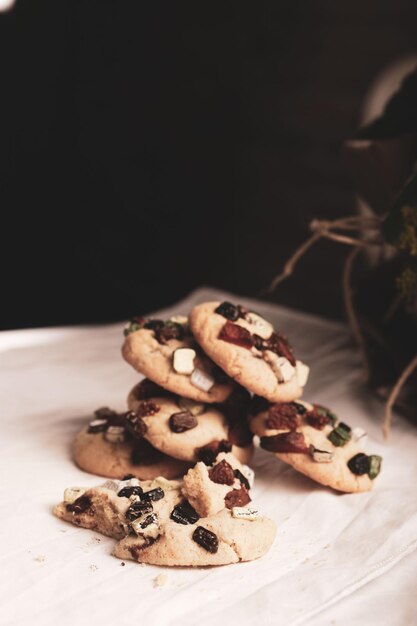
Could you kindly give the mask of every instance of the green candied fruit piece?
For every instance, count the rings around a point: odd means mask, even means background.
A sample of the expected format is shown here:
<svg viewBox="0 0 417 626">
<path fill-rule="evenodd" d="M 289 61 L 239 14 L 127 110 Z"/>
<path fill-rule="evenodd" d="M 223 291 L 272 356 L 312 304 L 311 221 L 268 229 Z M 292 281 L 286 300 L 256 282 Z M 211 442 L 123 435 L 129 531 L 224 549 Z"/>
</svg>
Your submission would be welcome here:
<svg viewBox="0 0 417 626">
<path fill-rule="evenodd" d="M 338 420 L 337 416 L 331 411 L 328 409 L 320 406 L 315 408 L 318 414 L 327 417 L 329 421 L 331 426 L 335 426 Z"/>
<path fill-rule="evenodd" d="M 124 329 L 123 333 L 125 337 L 132 333 L 137 331 L 141 329 L 142 327 L 142 325 L 136 322 L 132 322 Z"/>
<path fill-rule="evenodd" d="M 378 455 L 370 455 L 369 458 L 369 469 L 368 474 L 369 478 L 373 480 L 374 479 L 379 475 L 381 468 L 382 461 L 382 457 Z"/>
<path fill-rule="evenodd" d="M 338 423 L 340 424 L 329 433 L 328 438 L 336 447 L 341 447 L 345 445 L 350 441 L 351 437 L 351 431 L 350 427 L 343 423 Z"/>
</svg>

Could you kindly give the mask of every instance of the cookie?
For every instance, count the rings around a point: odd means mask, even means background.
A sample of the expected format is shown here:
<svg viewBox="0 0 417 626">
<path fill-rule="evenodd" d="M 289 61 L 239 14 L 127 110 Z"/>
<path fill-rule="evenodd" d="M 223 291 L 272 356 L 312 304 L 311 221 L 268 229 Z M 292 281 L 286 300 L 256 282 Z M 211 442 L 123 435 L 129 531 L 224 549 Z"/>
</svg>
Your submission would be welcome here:
<svg viewBox="0 0 417 626">
<path fill-rule="evenodd" d="M 159 390 L 156 385 L 145 379 L 131 390 L 127 401 L 129 409 L 133 412 L 130 421 L 132 433 L 138 432 L 139 436 L 146 438 L 153 447 L 170 456 L 184 461 L 195 462 L 205 453 L 205 446 L 222 442 L 224 447 L 231 449 L 238 459 L 247 464 L 253 453 L 252 434 L 247 425 L 247 406 L 243 404 L 240 415 L 231 396 L 226 406 L 201 403 Z M 231 417 L 228 421 L 226 414 Z"/>
<path fill-rule="evenodd" d="M 132 437 L 124 426 L 124 414 L 120 415 L 108 409 L 101 409 L 96 412 L 96 418 L 78 433 L 73 444 L 73 458 L 78 467 L 87 472 L 107 477 L 120 479 L 127 474 L 131 474 L 141 479 L 151 479 L 160 475 L 170 478 L 174 478 L 183 475 L 190 465 L 180 460 L 171 458 L 152 447 L 147 440 Z"/>
<path fill-rule="evenodd" d="M 225 508 L 242 507 L 246 506 L 252 500 L 249 494 L 253 481 L 253 471 L 246 466 L 242 466 L 232 453 L 220 453 L 210 466 L 200 461 L 184 475 L 183 493 L 187 500 L 195 509 L 201 517 L 211 516 Z"/>
<path fill-rule="evenodd" d="M 125 330 L 126 337 L 122 349 L 122 354 L 126 361 L 142 374 L 164 388 L 181 396 L 207 403 L 223 402 L 231 393 L 233 386 L 230 380 L 203 352 L 195 340 L 190 331 L 187 318 L 177 317 L 167 321 L 152 319 L 137 318 L 133 319 Z"/>
<path fill-rule="evenodd" d="M 87 489 L 77 487 L 65 490 L 64 499 L 54 510 L 56 516 L 73 524 L 97 531 L 118 540 L 112 554 L 120 558 L 136 560 L 142 563 L 171 566 L 197 566 L 220 565 L 252 560 L 262 556 L 270 549 L 277 531 L 273 521 L 260 515 L 256 509 L 244 507 L 224 508 L 214 515 L 207 517 L 200 517 L 193 507 L 183 498 L 180 482 L 158 478 L 153 481 L 140 482 L 134 479 L 123 481 L 108 481 L 99 487 Z"/>
<path fill-rule="evenodd" d="M 226 302 L 209 302 L 197 306 L 191 311 L 189 319 L 192 332 L 197 341 L 212 360 L 232 378 L 248 390 L 273 402 L 285 402 L 297 399 L 301 395 L 308 378 L 309 368 L 303 363 L 295 358 L 288 342 L 284 336 L 274 330 L 273 326 L 260 316 L 239 306 Z"/>
<path fill-rule="evenodd" d="M 352 429 L 341 421 L 328 409 L 319 405 L 313 405 L 303 401 L 271 404 L 260 398 L 254 398 L 250 426 L 255 434 L 260 437 L 261 447 L 275 453 L 277 457 L 305 475 L 319 483 L 339 491 L 350 493 L 368 491 L 372 489 L 373 481 L 380 471 L 381 457 L 374 455 L 368 456 L 363 452 L 366 434 L 361 428 Z"/>
</svg>

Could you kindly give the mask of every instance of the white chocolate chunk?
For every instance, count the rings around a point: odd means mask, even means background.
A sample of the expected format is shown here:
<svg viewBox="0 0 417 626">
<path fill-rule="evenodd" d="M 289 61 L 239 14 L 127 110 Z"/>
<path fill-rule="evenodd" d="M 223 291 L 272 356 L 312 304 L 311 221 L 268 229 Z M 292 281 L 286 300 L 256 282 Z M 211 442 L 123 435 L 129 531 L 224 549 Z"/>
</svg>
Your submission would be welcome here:
<svg viewBox="0 0 417 626">
<path fill-rule="evenodd" d="M 152 482 L 151 487 L 153 489 L 159 487 L 163 488 L 163 492 L 181 488 L 183 484 L 181 480 L 169 480 L 161 476 L 157 476 Z"/>
<path fill-rule="evenodd" d="M 95 419 L 89 423 L 89 426 L 94 428 L 95 427 L 99 427 L 103 426 L 107 424 L 107 420 L 103 419 Z"/>
<path fill-rule="evenodd" d="M 279 356 L 270 350 L 266 350 L 264 353 L 264 357 L 271 367 L 278 380 L 278 382 L 282 383 L 287 382 L 292 379 L 295 373 L 295 369 L 288 360 L 284 357 Z"/>
<path fill-rule="evenodd" d="M 197 402 L 191 399 L 187 398 L 180 397 L 178 400 L 178 406 L 184 410 L 189 411 L 192 415 L 197 416 L 203 414 L 206 410 L 205 404 Z"/>
<path fill-rule="evenodd" d="M 105 431 L 104 435 L 105 439 L 111 443 L 122 443 L 125 439 L 125 430 L 123 426 L 109 426 L 109 428 Z"/>
<path fill-rule="evenodd" d="M 184 374 L 189 375 L 194 371 L 194 360 L 196 356 L 195 350 L 188 348 L 180 348 L 174 351 L 173 358 L 173 367 L 176 372 L 180 374 Z"/>
<path fill-rule="evenodd" d="M 68 504 L 72 504 L 74 501 L 85 493 L 87 489 L 82 487 L 71 487 L 73 488 L 69 488 L 65 489 L 64 494 L 64 502 Z"/>
<path fill-rule="evenodd" d="M 241 473 L 242 471 L 242 473 L 248 481 L 249 485 L 251 488 L 253 487 L 255 474 L 253 470 L 247 465 L 242 465 Z"/>
<path fill-rule="evenodd" d="M 232 515 L 234 518 L 252 521 L 256 520 L 259 516 L 259 511 L 256 509 L 248 507 L 232 507 Z"/>
<path fill-rule="evenodd" d="M 140 486 L 140 482 L 139 479 L 135 478 L 130 478 L 130 479 L 119 481 L 121 486 L 120 487 L 120 488 L 131 487 L 135 487 Z"/>
<path fill-rule="evenodd" d="M 208 392 L 213 386 L 215 381 L 214 381 L 213 377 L 208 374 L 200 369 L 196 368 L 191 375 L 190 380 L 191 384 L 203 391 Z"/>
<path fill-rule="evenodd" d="M 366 442 L 367 438 L 367 433 L 364 429 L 360 427 L 357 427 L 352 430 L 352 434 L 354 441 L 359 441 L 359 439 L 363 445 Z"/>
<path fill-rule="evenodd" d="M 181 325 L 184 325 L 188 323 L 188 318 L 185 316 L 179 315 L 175 315 L 170 318 L 170 321 Z"/>
<path fill-rule="evenodd" d="M 296 373 L 299 386 L 303 387 L 306 385 L 309 375 L 310 368 L 307 365 L 300 361 L 296 361 Z"/>
<path fill-rule="evenodd" d="M 309 450 L 309 452 L 312 457 L 314 461 L 321 463 L 327 463 L 332 462 L 334 457 L 334 453 L 332 451 L 328 450 L 321 450 L 316 448 L 312 445 L 310 445 Z"/>
<path fill-rule="evenodd" d="M 273 327 L 270 323 L 260 316 L 252 312 L 246 313 L 245 319 L 249 322 L 252 327 L 251 332 L 258 335 L 264 339 L 269 339 L 274 331 Z"/>
<path fill-rule="evenodd" d="M 141 535 L 147 537 L 157 538 L 160 533 L 160 528 L 158 522 L 158 517 L 156 513 L 152 513 L 150 514 L 146 514 L 138 518 L 131 522 L 131 526 L 134 531 L 137 535 Z"/>
</svg>

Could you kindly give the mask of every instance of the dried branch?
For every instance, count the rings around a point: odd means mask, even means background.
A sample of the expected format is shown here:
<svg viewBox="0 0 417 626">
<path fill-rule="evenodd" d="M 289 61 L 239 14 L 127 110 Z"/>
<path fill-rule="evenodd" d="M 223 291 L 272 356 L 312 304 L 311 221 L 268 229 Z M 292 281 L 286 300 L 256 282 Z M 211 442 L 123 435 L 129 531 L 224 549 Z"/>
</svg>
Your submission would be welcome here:
<svg viewBox="0 0 417 626">
<path fill-rule="evenodd" d="M 390 430 L 392 419 L 392 409 L 404 385 L 408 379 L 417 367 L 417 354 L 405 368 L 398 379 L 391 391 L 387 400 L 385 408 L 385 413 L 383 430 L 385 438 L 389 438 L 388 437 Z"/>
</svg>

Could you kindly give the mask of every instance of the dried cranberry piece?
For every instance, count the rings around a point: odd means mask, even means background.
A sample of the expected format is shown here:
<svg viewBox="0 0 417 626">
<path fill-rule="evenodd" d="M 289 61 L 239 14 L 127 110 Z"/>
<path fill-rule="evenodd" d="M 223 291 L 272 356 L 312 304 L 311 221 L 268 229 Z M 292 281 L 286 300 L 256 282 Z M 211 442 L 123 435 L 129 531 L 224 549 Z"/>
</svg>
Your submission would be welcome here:
<svg viewBox="0 0 417 626">
<path fill-rule="evenodd" d="M 185 500 L 181 503 L 175 506 L 171 513 L 170 518 L 177 523 L 185 525 L 192 524 L 196 523 L 200 517 L 193 507 L 191 506 L 189 502 Z"/>
<path fill-rule="evenodd" d="M 234 475 L 247 490 L 250 490 L 250 485 L 248 479 L 244 476 L 240 470 L 236 469 L 234 471 Z"/>
<path fill-rule="evenodd" d="M 305 418 L 307 423 L 311 426 L 319 430 L 321 430 L 330 423 L 329 417 L 322 412 L 319 413 L 315 407 L 306 413 Z"/>
<path fill-rule="evenodd" d="M 85 495 L 83 495 L 78 498 L 72 503 L 66 505 L 66 510 L 75 514 L 85 513 L 90 509 L 92 505 L 92 501 L 90 497 Z"/>
<path fill-rule="evenodd" d="M 219 484 L 233 485 L 235 478 L 233 468 L 227 461 L 223 460 L 209 470 L 209 479 L 216 483 Z"/>
<path fill-rule="evenodd" d="M 136 438 L 142 438 L 147 430 L 147 426 L 143 419 L 133 411 L 130 411 L 125 414 L 125 418 L 124 425 L 127 431 Z"/>
<path fill-rule="evenodd" d="M 183 411 L 172 414 L 169 419 L 169 426 L 172 432 L 177 433 L 181 433 L 189 430 L 194 428 L 198 425 L 198 421 L 196 417 L 188 411 Z"/>
<path fill-rule="evenodd" d="M 132 503 L 125 513 L 126 520 L 132 521 L 144 515 L 153 511 L 153 507 L 151 503 L 142 501 L 139 501 Z"/>
<path fill-rule="evenodd" d="M 268 437 L 261 437 L 260 442 L 261 447 L 268 451 L 285 453 L 286 452 L 292 452 L 307 453 L 308 449 L 303 434 L 298 432 L 287 432 Z"/>
<path fill-rule="evenodd" d="M 202 526 L 198 526 L 193 533 L 192 539 L 207 551 L 211 553 L 216 553 L 218 550 L 218 539 L 216 535 L 212 532 Z"/>
<path fill-rule="evenodd" d="M 234 507 L 239 507 L 244 506 L 249 503 L 251 499 L 247 489 L 243 484 L 240 489 L 234 489 L 226 494 L 225 499 L 225 505 L 228 509 L 232 509 Z"/>
<path fill-rule="evenodd" d="M 160 406 L 155 403 L 146 401 L 142 402 L 141 402 L 135 412 L 139 417 L 147 417 L 152 416 L 159 412 L 160 410 Z"/>
<path fill-rule="evenodd" d="M 251 333 L 247 329 L 243 327 L 228 321 L 223 327 L 220 332 L 218 338 L 224 341 L 243 347 L 247 349 L 251 349 L 254 345 Z"/>
<path fill-rule="evenodd" d="M 241 421 L 236 421 L 229 426 L 228 435 L 228 441 L 233 445 L 240 447 L 244 447 L 249 446 L 252 442 L 253 438 L 253 434 L 250 430 L 248 425 L 245 419 L 239 420 Z"/>
<path fill-rule="evenodd" d="M 265 423 L 268 429 L 287 430 L 296 430 L 296 428 L 300 426 L 301 421 L 296 408 L 292 403 L 275 403 L 270 406 Z"/>
<path fill-rule="evenodd" d="M 221 315 L 227 319 L 231 321 L 235 321 L 239 318 L 240 314 L 239 307 L 227 301 L 223 301 L 215 310 L 215 313 Z"/>
<path fill-rule="evenodd" d="M 249 414 L 255 416 L 262 412 L 264 412 L 268 410 L 270 406 L 270 402 L 264 398 L 254 395 L 250 403 L 249 410 Z"/>
<path fill-rule="evenodd" d="M 203 462 L 207 465 L 212 465 L 215 460 L 217 456 L 220 452 L 230 452 L 232 447 L 230 443 L 225 440 L 220 441 L 214 441 L 202 447 L 196 449 L 196 452 L 198 460 Z"/>
<path fill-rule="evenodd" d="M 268 340 L 264 341 L 264 348 L 270 350 L 280 356 L 287 358 L 287 359 L 294 367 L 296 364 L 292 349 L 288 341 L 284 336 L 277 332 L 274 332 Z"/>
<path fill-rule="evenodd" d="M 158 385 L 152 381 L 148 379 L 144 379 L 137 386 L 135 390 L 135 398 L 138 400 L 146 400 L 153 397 L 163 397 L 170 394 L 168 392 Z"/>
</svg>

